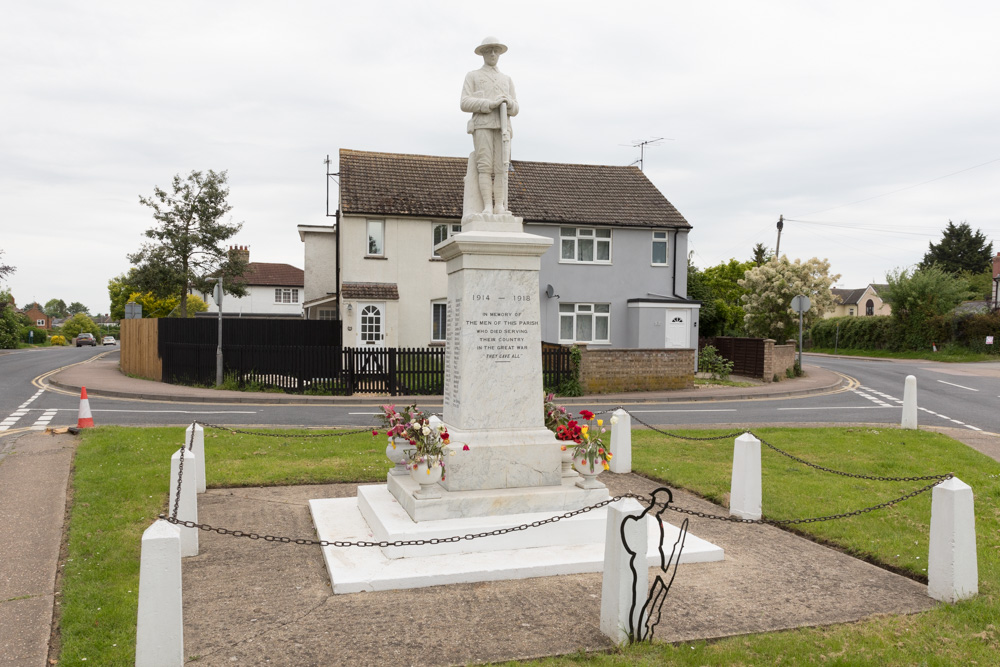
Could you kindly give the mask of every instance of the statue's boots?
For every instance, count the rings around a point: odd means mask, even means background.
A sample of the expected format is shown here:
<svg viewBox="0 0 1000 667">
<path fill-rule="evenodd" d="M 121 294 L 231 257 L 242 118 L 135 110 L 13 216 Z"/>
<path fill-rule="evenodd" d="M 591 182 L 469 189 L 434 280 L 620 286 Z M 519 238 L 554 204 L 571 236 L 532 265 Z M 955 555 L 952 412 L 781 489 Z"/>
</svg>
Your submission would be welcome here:
<svg viewBox="0 0 1000 667">
<path fill-rule="evenodd" d="M 493 196 L 494 186 L 492 177 L 488 174 L 479 174 L 479 187 L 484 204 L 483 213 L 488 214 L 493 211 Z"/>
<path fill-rule="evenodd" d="M 507 213 L 507 183 L 508 177 L 506 173 L 501 174 L 497 174 L 493 180 L 493 200 L 494 202 L 493 213 L 498 215 Z"/>
</svg>

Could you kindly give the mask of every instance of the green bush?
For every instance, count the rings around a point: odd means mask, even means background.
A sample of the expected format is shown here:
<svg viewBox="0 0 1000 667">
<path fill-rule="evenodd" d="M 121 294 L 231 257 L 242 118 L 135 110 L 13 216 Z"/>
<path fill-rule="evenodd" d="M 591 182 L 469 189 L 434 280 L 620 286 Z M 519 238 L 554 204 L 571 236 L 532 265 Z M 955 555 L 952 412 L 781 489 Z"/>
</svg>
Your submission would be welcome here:
<svg viewBox="0 0 1000 667">
<path fill-rule="evenodd" d="M 734 362 L 726 359 L 719 354 L 717 349 L 711 345 L 707 345 L 700 349 L 698 360 L 698 367 L 700 371 L 710 373 L 712 378 L 718 380 L 727 380 L 731 374 L 734 367 Z"/>
<path fill-rule="evenodd" d="M 870 316 L 862 317 L 847 316 L 820 320 L 810 330 L 810 337 L 813 346 L 825 348 L 866 349 L 892 349 L 896 338 L 896 326 L 890 316 Z M 838 340 L 838 324 L 839 326 L 839 343 Z"/>
<path fill-rule="evenodd" d="M 48 338 L 48 334 L 46 330 L 35 326 L 31 326 L 26 328 L 22 329 L 21 336 L 21 341 L 25 343 L 40 344 L 44 344 Z M 33 336 L 29 334 L 33 331 Z"/>
<path fill-rule="evenodd" d="M 952 345 L 974 352 L 1000 355 L 1000 312 L 987 313 L 934 315 L 918 321 L 912 318 L 904 325 L 888 316 L 844 317 L 821 320 L 810 329 L 812 346 L 830 349 L 834 348 L 837 340 L 837 325 L 840 324 L 839 347 L 844 349 L 901 351 L 908 350 L 930 350 L 933 343 L 940 349 L 946 345 Z M 992 345 L 986 345 L 986 336 L 993 336 L 996 342 Z"/>
<path fill-rule="evenodd" d="M 22 329 L 22 325 L 17 313 L 10 305 L 0 307 L 0 349 L 17 349 Z"/>
</svg>

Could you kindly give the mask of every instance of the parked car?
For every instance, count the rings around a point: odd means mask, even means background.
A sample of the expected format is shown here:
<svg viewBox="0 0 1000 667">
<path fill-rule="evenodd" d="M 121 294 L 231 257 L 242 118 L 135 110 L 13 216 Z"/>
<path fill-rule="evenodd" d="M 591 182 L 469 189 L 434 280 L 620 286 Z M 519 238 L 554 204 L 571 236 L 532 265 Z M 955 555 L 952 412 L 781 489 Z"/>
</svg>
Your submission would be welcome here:
<svg viewBox="0 0 1000 667">
<path fill-rule="evenodd" d="M 76 339 L 76 346 L 79 347 L 84 345 L 95 346 L 97 345 L 97 341 L 93 334 L 84 332 L 79 334 Z"/>
<path fill-rule="evenodd" d="M 114 337 L 112 336 L 105 336 L 102 341 L 102 345 L 116 345 L 116 341 Z"/>
</svg>

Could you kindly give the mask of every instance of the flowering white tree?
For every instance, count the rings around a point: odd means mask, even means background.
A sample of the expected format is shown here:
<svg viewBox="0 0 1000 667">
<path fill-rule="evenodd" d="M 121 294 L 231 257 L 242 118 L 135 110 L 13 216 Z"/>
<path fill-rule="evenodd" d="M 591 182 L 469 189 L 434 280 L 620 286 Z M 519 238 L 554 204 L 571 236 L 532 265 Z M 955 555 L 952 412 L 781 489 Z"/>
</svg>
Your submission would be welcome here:
<svg viewBox="0 0 1000 667">
<path fill-rule="evenodd" d="M 737 283 L 748 292 L 741 297 L 746 325 L 750 335 L 775 339 L 780 343 L 794 335 L 797 330 L 798 315 L 791 310 L 791 300 L 799 294 L 807 296 L 812 304 L 810 310 L 804 314 L 803 325 L 807 330 L 824 313 L 833 309 L 834 303 L 831 287 L 841 275 L 829 275 L 830 265 L 828 261 L 813 258 L 803 262 L 798 259 L 791 263 L 784 254 L 748 271 Z"/>
</svg>

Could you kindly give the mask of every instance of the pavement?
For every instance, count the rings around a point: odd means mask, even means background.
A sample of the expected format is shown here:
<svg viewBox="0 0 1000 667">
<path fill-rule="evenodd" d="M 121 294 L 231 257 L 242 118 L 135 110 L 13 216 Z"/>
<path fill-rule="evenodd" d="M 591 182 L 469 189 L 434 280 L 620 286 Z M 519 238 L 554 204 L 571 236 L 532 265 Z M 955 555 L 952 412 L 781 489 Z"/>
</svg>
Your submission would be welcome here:
<svg viewBox="0 0 1000 667">
<path fill-rule="evenodd" d="M 202 533 L 200 555 L 184 561 L 185 653 L 204 665 L 459 664 L 502 661 L 611 648 L 611 643 L 599 632 L 600 573 L 333 596 L 320 548 L 234 539 L 214 533 Z M 771 526 L 741 525 L 692 517 L 690 531 L 725 548 L 725 562 L 682 566 L 657 631 L 658 640 L 681 641 L 853 621 L 879 614 L 915 613 L 935 606 L 924 585 Z M 0 439 L 0 579 L 0 665 L 49 665 L 53 610 L 58 603 L 58 573 L 75 436 L 34 431 Z M 356 484 L 210 490 L 199 499 L 199 519 L 211 524 L 295 537 L 314 536 L 307 503 L 310 498 L 354 496 Z M 51 379 L 67 390 L 86 385 L 90 394 L 175 400 L 278 401 L 287 397 L 179 387 L 124 377 L 117 369 L 116 355 L 61 370 Z M 715 387 L 671 393 L 667 400 L 707 400 L 814 393 L 836 389 L 845 378 L 812 366 L 804 378 L 746 388 Z M 655 483 L 637 475 L 601 475 L 613 492 L 649 493 Z M 679 490 L 674 501 L 681 507 L 717 513 L 724 509 Z M 665 400 L 658 392 L 619 396 L 623 402 Z M 369 401 L 373 398 L 293 397 L 310 402 Z M 133 647 L 123 647 L 121 664 L 131 664 Z M 956 429 L 952 436 L 970 435 Z"/>
<path fill-rule="evenodd" d="M 66 367 L 51 375 L 47 380 L 50 385 L 64 390 L 77 392 L 86 385 L 88 395 L 163 401 L 210 403 L 294 404 L 300 405 L 369 404 L 381 398 L 372 395 L 336 396 L 311 396 L 271 393 L 256 393 L 168 384 L 124 375 L 118 368 L 120 354 L 116 349 L 87 362 Z M 616 402 L 620 403 L 683 402 L 786 397 L 822 393 L 836 389 L 847 382 L 845 376 L 805 363 L 803 377 L 767 383 L 734 376 L 733 380 L 755 382 L 751 387 L 697 386 L 691 389 L 647 392 L 606 394 L 559 399 L 565 405 Z M 397 404 L 416 402 L 431 406 L 441 403 L 441 396 L 393 396 L 390 401 Z"/>
</svg>

